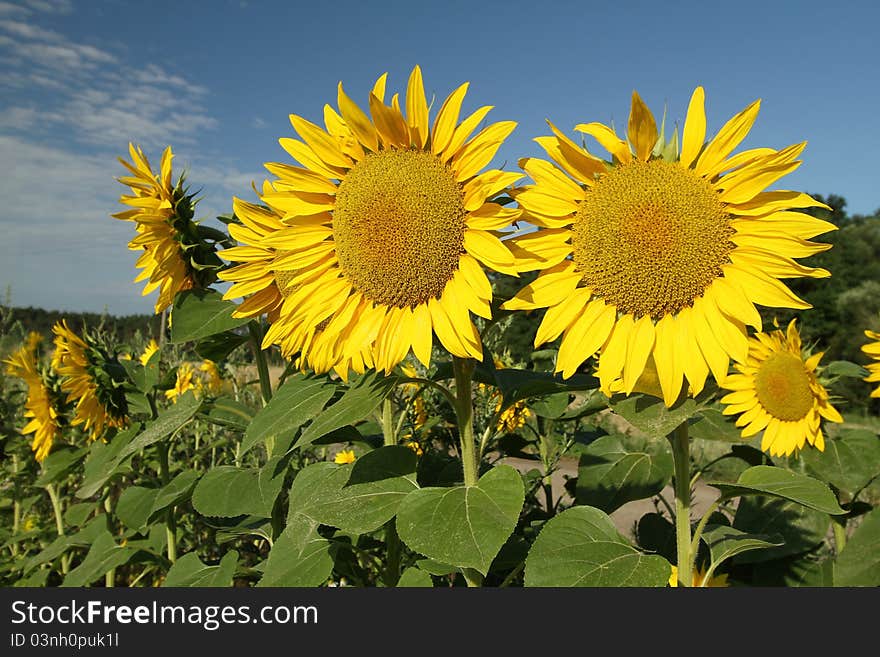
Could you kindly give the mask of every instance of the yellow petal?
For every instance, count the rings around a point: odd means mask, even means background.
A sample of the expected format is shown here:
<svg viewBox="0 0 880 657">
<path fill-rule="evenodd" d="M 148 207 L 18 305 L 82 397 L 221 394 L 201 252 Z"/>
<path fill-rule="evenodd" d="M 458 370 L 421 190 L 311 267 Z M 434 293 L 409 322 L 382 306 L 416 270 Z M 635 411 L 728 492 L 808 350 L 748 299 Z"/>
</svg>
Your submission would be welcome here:
<svg viewBox="0 0 880 657">
<path fill-rule="evenodd" d="M 563 378 L 569 378 L 585 360 L 592 356 L 606 342 L 614 327 L 616 315 L 616 308 L 596 299 L 585 308 L 582 315 L 568 328 L 563 336 L 557 358 L 556 371 L 562 371 Z"/>
<path fill-rule="evenodd" d="M 574 261 L 567 260 L 542 272 L 537 279 L 518 292 L 515 297 L 504 304 L 504 310 L 528 310 L 552 306 L 561 302 L 573 293 L 581 279 L 581 274 L 577 272 Z"/>
<path fill-rule="evenodd" d="M 279 142 L 282 147 L 286 151 L 295 159 L 310 170 L 330 179 L 337 179 L 342 177 L 343 169 L 336 169 L 329 166 L 319 157 L 315 153 L 307 144 L 298 140 L 290 138 L 280 138 Z"/>
<path fill-rule="evenodd" d="M 328 165 L 343 168 L 349 168 L 352 164 L 351 158 L 341 152 L 335 139 L 318 126 L 301 117 L 291 114 L 290 121 L 296 131 L 304 141 L 320 159 Z"/>
<path fill-rule="evenodd" d="M 360 142 L 369 150 L 374 152 L 378 150 L 378 136 L 375 127 L 367 116 L 356 103 L 349 98 L 345 93 L 343 89 L 342 82 L 339 82 L 338 88 L 337 103 L 341 114 L 346 123 Z"/>
<path fill-rule="evenodd" d="M 644 161 L 648 160 L 657 141 L 658 135 L 656 123 L 652 113 L 642 100 L 636 91 L 633 91 L 628 127 L 628 138 L 634 149 L 637 157 Z"/>
<path fill-rule="evenodd" d="M 492 288 L 484 271 L 477 261 L 471 256 L 467 254 L 463 254 L 459 260 L 459 268 L 470 286 L 480 298 L 489 301 L 492 299 Z"/>
<path fill-rule="evenodd" d="M 620 378 L 626 361 L 627 347 L 630 335 L 635 323 L 631 313 L 618 318 L 613 330 L 606 344 L 602 347 L 599 359 L 598 373 L 602 389 L 605 394 L 610 396 L 610 386 L 615 380 Z"/>
<path fill-rule="evenodd" d="M 730 119 L 721 129 L 713 140 L 708 144 L 697 162 L 695 171 L 699 174 L 712 169 L 728 157 L 731 153 L 747 135 L 753 124 L 760 108 L 760 100 L 756 100 L 745 109 Z"/>
<path fill-rule="evenodd" d="M 452 136 L 443 152 L 438 155 L 443 162 L 450 160 L 459 150 L 471 134 L 494 106 L 483 106 L 477 110 L 458 125 L 455 129 Z"/>
<path fill-rule="evenodd" d="M 579 124 L 575 126 L 575 130 L 594 137 L 599 143 L 604 148 L 615 158 L 620 162 L 624 164 L 631 162 L 632 156 L 629 147 L 624 140 L 620 139 L 612 129 L 603 124 L 594 122 L 587 124 Z"/>
<path fill-rule="evenodd" d="M 378 133 L 386 147 L 392 146 L 405 147 L 409 145 L 408 129 L 400 113 L 392 108 L 385 106 L 377 96 L 370 94 L 369 105 L 371 114 Z"/>
<path fill-rule="evenodd" d="M 517 126 L 516 122 L 510 121 L 494 123 L 481 131 L 453 157 L 452 167 L 457 174 L 458 181 L 465 181 L 475 175 L 490 162 L 503 142 Z"/>
<path fill-rule="evenodd" d="M 535 158 L 521 158 L 518 164 L 536 183 L 538 187 L 543 188 L 552 195 L 557 197 L 571 199 L 577 202 L 583 200 L 585 196 L 585 192 L 583 188 L 546 160 Z"/>
<path fill-rule="evenodd" d="M 688 169 L 699 154 L 705 142 L 706 128 L 706 119 L 704 105 L 704 89 L 699 85 L 693 92 L 688 108 L 682 135 L 682 147 L 680 157 L 680 164 Z"/>
<path fill-rule="evenodd" d="M 430 362 L 433 338 L 431 315 L 427 305 L 423 303 L 416 306 L 413 310 L 413 321 L 412 328 L 413 332 L 412 345 L 413 352 L 415 356 L 426 368 L 430 366 Z"/>
<path fill-rule="evenodd" d="M 470 84 L 466 82 L 461 85 L 447 97 L 436 116 L 431 136 L 431 149 L 434 154 L 440 156 L 448 146 L 454 134 L 462 103 Z"/>
<path fill-rule="evenodd" d="M 428 119 L 428 109 L 420 67 L 415 65 L 409 78 L 406 96 L 406 117 L 410 132 L 411 143 L 419 149 L 423 148 L 427 142 L 429 126 Z"/>
<path fill-rule="evenodd" d="M 723 265 L 722 269 L 727 277 L 737 282 L 743 289 L 747 290 L 750 297 L 755 303 L 771 307 L 781 307 L 799 309 L 807 309 L 812 307 L 809 303 L 799 298 L 778 280 L 749 267 L 742 267 L 735 265 Z"/>
<path fill-rule="evenodd" d="M 623 370 L 623 377 L 624 393 L 630 394 L 639 378 L 642 374 L 648 359 L 655 345 L 655 333 L 653 321 L 650 316 L 645 315 L 636 321 L 630 333 L 627 345 L 626 358 Z"/>
<path fill-rule="evenodd" d="M 504 273 L 517 274 L 515 267 L 516 262 L 510 250 L 496 237 L 485 231 L 470 229 L 466 229 L 464 236 L 464 247 L 467 253 L 475 257 L 488 267 Z"/>
<path fill-rule="evenodd" d="M 655 325 L 655 344 L 652 352 L 665 404 L 668 407 L 672 406 L 677 399 L 681 391 L 683 373 L 682 354 L 677 353 L 675 316 L 665 315 Z"/>
<path fill-rule="evenodd" d="M 697 298 L 694 303 L 691 310 L 691 326 L 693 327 L 696 340 L 704 359 L 709 366 L 717 383 L 722 385 L 727 375 L 729 364 L 728 354 L 715 335 L 706 316 L 707 311 L 703 305 L 703 299 Z"/>
<path fill-rule="evenodd" d="M 571 326 L 575 320 L 583 315 L 586 306 L 592 295 L 591 291 L 587 288 L 577 288 L 565 302 L 557 304 L 548 308 L 537 330 L 534 342 L 535 349 L 543 344 L 554 340 Z"/>
</svg>

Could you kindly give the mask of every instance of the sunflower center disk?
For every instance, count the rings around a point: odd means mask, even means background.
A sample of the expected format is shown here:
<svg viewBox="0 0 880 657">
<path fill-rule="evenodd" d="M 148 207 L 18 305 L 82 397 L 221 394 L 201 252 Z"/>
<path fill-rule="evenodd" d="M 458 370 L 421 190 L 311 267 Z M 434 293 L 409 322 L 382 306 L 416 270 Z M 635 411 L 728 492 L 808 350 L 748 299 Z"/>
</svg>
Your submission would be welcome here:
<svg viewBox="0 0 880 657">
<path fill-rule="evenodd" d="M 728 240 L 733 233 L 729 217 L 711 184 L 677 164 L 658 160 L 648 162 L 634 161 L 611 171 L 596 182 L 580 205 L 573 226 L 573 257 L 584 284 L 623 313 L 631 313 L 638 317 L 645 315 L 658 319 L 667 314 L 673 314 L 691 305 L 722 272 L 721 265 L 729 262 L 728 254 L 735 246 Z"/>
<path fill-rule="evenodd" d="M 786 421 L 802 420 L 812 408 L 814 400 L 810 385 L 810 380 L 801 360 L 793 354 L 781 352 L 773 355 L 761 364 L 755 379 L 756 396 L 766 411 L 775 418 Z"/>
<path fill-rule="evenodd" d="M 333 232 L 340 266 L 355 288 L 376 303 L 398 307 L 412 307 L 438 297 L 457 269 L 463 246 L 467 215 L 462 189 L 453 172 L 432 153 L 412 150 L 389 150 L 369 155 L 350 170 L 338 187 L 333 220 Z"/>
</svg>

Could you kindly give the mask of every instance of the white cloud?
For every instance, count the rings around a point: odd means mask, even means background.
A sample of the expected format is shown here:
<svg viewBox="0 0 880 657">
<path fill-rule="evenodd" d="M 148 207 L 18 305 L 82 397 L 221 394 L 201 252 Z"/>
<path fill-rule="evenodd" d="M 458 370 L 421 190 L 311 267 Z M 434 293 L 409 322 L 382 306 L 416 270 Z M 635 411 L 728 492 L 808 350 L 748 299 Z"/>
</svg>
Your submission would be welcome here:
<svg viewBox="0 0 880 657">
<path fill-rule="evenodd" d="M 8 2 L 0 2 L 0 16 L 8 16 L 23 17 L 28 15 L 32 12 L 27 8 L 20 5 L 16 5 Z"/>
<path fill-rule="evenodd" d="M 71 0 L 25 0 L 24 4 L 34 10 L 47 13 L 70 14 L 73 10 L 73 6 Z"/>
</svg>

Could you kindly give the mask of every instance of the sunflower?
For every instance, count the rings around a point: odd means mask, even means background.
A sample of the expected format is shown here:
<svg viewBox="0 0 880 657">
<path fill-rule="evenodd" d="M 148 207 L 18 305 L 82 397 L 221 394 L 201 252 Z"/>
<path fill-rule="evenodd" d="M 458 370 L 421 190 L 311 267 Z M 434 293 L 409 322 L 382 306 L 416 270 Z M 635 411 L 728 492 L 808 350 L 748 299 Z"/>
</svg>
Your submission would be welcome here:
<svg viewBox="0 0 880 657">
<path fill-rule="evenodd" d="M 199 365 L 199 370 L 203 373 L 204 381 L 204 385 L 210 393 L 216 395 L 223 391 L 223 380 L 216 364 L 212 360 L 206 359 Z"/>
<path fill-rule="evenodd" d="M 328 105 L 323 109 L 326 130 L 295 114 L 289 119 L 302 140 L 283 138 L 279 143 L 303 166 L 269 163 L 266 168 L 279 179 L 263 185 L 262 207 L 235 199 L 234 208 L 243 225 L 230 225 L 230 233 L 243 245 L 221 252 L 222 257 L 240 264 L 219 274 L 233 283 L 224 298 L 248 297 L 237 310 L 238 317 L 268 313 L 271 324 L 262 345 L 279 344 L 285 356 L 300 351 L 304 363 L 319 372 L 332 368 L 360 371 L 369 365 L 388 372 L 411 351 L 424 366 L 430 363 L 433 334 L 454 356 L 482 358 L 481 341 L 469 313 L 489 319 L 492 288 L 482 267 L 516 274 L 515 259 L 500 238 L 500 232 L 521 214 L 490 200 L 521 178 L 521 174 L 490 170 L 480 173 L 517 124 L 508 121 L 491 124 L 470 137 L 492 107 L 482 107 L 459 123 L 459 112 L 469 84 L 463 84 L 446 98 L 431 125 L 419 66 L 410 75 L 403 108 L 397 94 L 385 105 L 386 74 L 379 78 L 369 96 L 370 119 L 338 86 L 338 113 Z"/>
<path fill-rule="evenodd" d="M 807 240 L 836 226 L 793 210 L 823 205 L 804 193 L 763 190 L 796 167 L 804 142 L 782 149 L 757 148 L 730 155 L 750 130 L 759 109 L 758 100 L 727 122 L 710 142 L 705 142 L 704 90 L 698 86 L 690 100 L 679 151 L 677 135 L 669 141 L 659 133 L 653 116 L 634 91 L 626 141 L 601 123 L 579 124 L 575 129 L 594 138 L 613 155 L 610 162 L 599 159 L 566 137 L 551 123 L 553 135 L 536 139 L 555 163 L 530 157 L 519 163 L 535 182 L 516 191 L 515 199 L 538 230 L 517 238 L 511 248 L 526 269 L 542 270 L 538 278 L 502 307 L 509 310 L 548 308 L 535 337 L 536 346 L 562 336 L 555 368 L 567 378 L 593 353 L 600 352 L 598 371 L 603 391 L 609 394 L 611 381 L 622 379 L 624 392 L 631 393 L 650 357 L 655 361 L 665 403 L 672 406 L 686 381 L 691 395 L 702 390 L 710 370 L 719 383 L 728 373 L 729 359 L 744 360 L 748 353 L 746 324 L 761 330 L 761 318 L 755 304 L 802 309 L 811 307 L 777 279 L 804 276 L 820 278 L 831 275 L 824 269 L 806 267 L 793 260 L 830 248 Z"/>
<path fill-rule="evenodd" d="M 499 414 L 496 424 L 496 430 L 500 432 L 513 432 L 525 425 L 527 420 L 532 414 L 530 410 L 526 407 L 526 400 L 518 400 Z M 495 409 L 496 414 L 500 410 L 502 402 L 502 398 L 496 391 L 495 395 L 497 398 Z"/>
<path fill-rule="evenodd" d="M 880 382 L 880 333 L 874 332 L 869 330 L 865 330 L 865 334 L 872 342 L 863 346 L 861 350 L 872 358 L 874 362 L 867 365 L 866 367 L 869 372 L 869 376 L 864 379 L 866 382 L 873 383 Z M 880 385 L 869 395 L 872 397 L 880 397 Z"/>
<path fill-rule="evenodd" d="M 25 417 L 31 419 L 22 430 L 23 435 L 34 433 L 32 445 L 36 461 L 42 463 L 49 453 L 54 442 L 60 431 L 61 419 L 51 387 L 38 367 L 36 352 L 39 341 L 31 340 L 32 332 L 27 343 L 5 361 L 8 374 L 22 379 L 28 385 L 28 394 L 25 406 Z"/>
<path fill-rule="evenodd" d="M 142 293 L 144 297 L 159 288 L 159 293 L 155 306 L 156 315 L 160 313 L 172 304 L 177 293 L 196 287 L 202 287 L 213 280 L 212 268 L 221 265 L 214 252 L 214 247 L 204 240 L 203 230 L 193 222 L 195 200 L 184 187 L 184 176 L 180 177 L 176 184 L 172 184 L 172 164 L 173 154 L 169 145 L 162 154 L 159 174 L 155 174 L 140 147 L 129 144 L 131 163 L 119 158 L 120 163 L 133 175 L 117 179 L 130 188 L 133 194 L 120 196 L 119 202 L 132 208 L 112 215 L 116 218 L 135 222 L 138 235 L 129 243 L 129 250 L 143 251 L 135 265 L 144 270 L 135 278 L 135 282 L 148 281 Z"/>
<path fill-rule="evenodd" d="M 160 347 L 156 341 L 156 340 L 151 338 L 149 342 L 145 347 L 143 352 L 139 358 L 139 362 L 146 367 L 153 355 L 159 351 Z"/>
<path fill-rule="evenodd" d="M 127 423 L 127 407 L 120 377 L 123 370 L 118 364 L 114 369 L 112 361 L 102 349 L 90 339 L 86 340 L 80 337 L 69 328 L 65 319 L 53 326 L 55 350 L 52 359 L 52 366 L 62 378 L 61 389 L 68 394 L 67 401 L 76 403 L 71 425 L 82 425 L 91 440 L 103 439 L 109 429 L 124 427 Z"/>
<path fill-rule="evenodd" d="M 701 569 L 694 569 L 693 574 L 692 587 L 728 587 L 728 574 L 713 575 L 706 582 L 706 573 Z M 678 570 L 676 565 L 671 566 L 672 571 L 668 582 L 670 587 L 678 587 Z"/>
<path fill-rule="evenodd" d="M 199 386 L 197 385 L 200 381 L 193 382 L 194 368 L 190 363 L 182 362 L 178 368 L 176 374 L 176 379 L 174 387 L 165 391 L 165 397 L 175 402 L 178 398 L 190 390 L 196 390 Z"/>
<path fill-rule="evenodd" d="M 785 331 L 777 330 L 770 333 L 759 333 L 749 339 L 749 355 L 744 364 L 735 364 L 736 373 L 729 376 L 720 386 L 732 391 L 719 401 L 726 406 L 722 412 L 726 415 L 741 414 L 735 425 L 743 428 L 742 437 L 747 438 L 763 430 L 761 449 L 773 456 L 789 455 L 809 443 L 824 452 L 824 438 L 820 425 L 821 418 L 835 422 L 843 422 L 843 418 L 830 403 L 828 393 L 817 377 L 817 368 L 823 353 L 806 354 L 793 319 Z"/>
<path fill-rule="evenodd" d="M 353 463 L 356 459 L 356 456 L 353 450 L 341 450 L 335 454 L 334 458 L 334 462 L 341 465 Z"/>
</svg>

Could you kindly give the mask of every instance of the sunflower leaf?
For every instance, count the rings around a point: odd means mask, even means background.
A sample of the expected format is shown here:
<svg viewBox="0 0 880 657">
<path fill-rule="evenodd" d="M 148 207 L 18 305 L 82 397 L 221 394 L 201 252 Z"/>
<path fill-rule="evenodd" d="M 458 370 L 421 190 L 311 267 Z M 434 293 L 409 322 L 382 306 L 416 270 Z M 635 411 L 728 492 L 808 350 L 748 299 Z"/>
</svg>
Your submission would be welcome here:
<svg viewBox="0 0 880 657">
<path fill-rule="evenodd" d="M 661 556 L 644 554 L 632 546 L 617 530 L 609 516 L 600 510 L 589 506 L 575 506 L 561 513 L 545 524 L 531 548 L 525 565 L 525 587 L 601 587 L 612 586 L 659 587 L 667 585 L 671 572 L 670 564 Z"/>
<path fill-rule="evenodd" d="M 237 327 L 247 323 L 250 318 L 232 318 L 232 312 L 237 308 L 233 302 L 223 300 L 220 293 L 210 290 L 188 290 L 178 294 L 175 298 L 171 328 L 171 343 L 180 343 L 205 338 Z"/>
<path fill-rule="evenodd" d="M 744 471 L 735 484 L 724 482 L 708 482 L 709 485 L 720 489 L 726 498 L 748 495 L 767 495 L 788 500 L 812 509 L 833 515 L 841 515 L 846 513 L 839 505 L 833 493 L 827 484 L 814 478 L 774 466 L 758 465 Z"/>
</svg>

